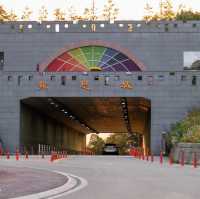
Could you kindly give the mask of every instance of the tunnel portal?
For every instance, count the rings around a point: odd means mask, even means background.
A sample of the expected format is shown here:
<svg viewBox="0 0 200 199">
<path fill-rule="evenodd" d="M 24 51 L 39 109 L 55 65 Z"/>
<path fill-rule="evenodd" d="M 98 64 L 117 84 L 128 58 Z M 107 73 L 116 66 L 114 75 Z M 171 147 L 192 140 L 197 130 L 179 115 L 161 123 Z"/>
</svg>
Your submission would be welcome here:
<svg viewBox="0 0 200 199">
<path fill-rule="evenodd" d="M 36 153 L 40 150 L 38 146 L 43 146 L 50 150 L 55 149 L 65 149 L 72 153 L 77 153 L 86 149 L 86 135 L 92 133 L 100 134 L 101 133 L 128 133 L 130 136 L 134 134 L 143 139 L 139 147 L 143 148 L 146 151 L 150 151 L 150 118 L 151 106 L 150 101 L 144 98 L 120 97 L 43 97 L 32 97 L 21 100 L 21 126 L 20 145 L 28 150 L 32 150 Z"/>
</svg>

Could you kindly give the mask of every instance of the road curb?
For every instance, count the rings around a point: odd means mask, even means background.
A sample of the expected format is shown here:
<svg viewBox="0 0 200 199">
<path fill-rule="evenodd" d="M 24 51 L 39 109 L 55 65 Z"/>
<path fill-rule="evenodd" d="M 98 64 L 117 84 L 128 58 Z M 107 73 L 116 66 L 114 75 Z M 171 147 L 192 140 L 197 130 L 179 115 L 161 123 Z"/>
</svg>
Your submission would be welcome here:
<svg viewBox="0 0 200 199">
<path fill-rule="evenodd" d="M 75 176 L 75 175 L 62 172 L 53 170 L 54 171 L 48 170 L 49 171 L 62 175 L 68 178 L 68 181 L 63 185 L 59 187 L 46 191 L 34 194 L 27 195 L 19 197 L 11 198 L 12 199 L 48 199 L 52 199 L 68 195 L 75 192 L 80 190 L 87 186 L 88 184 L 87 180 L 78 176 Z"/>
</svg>

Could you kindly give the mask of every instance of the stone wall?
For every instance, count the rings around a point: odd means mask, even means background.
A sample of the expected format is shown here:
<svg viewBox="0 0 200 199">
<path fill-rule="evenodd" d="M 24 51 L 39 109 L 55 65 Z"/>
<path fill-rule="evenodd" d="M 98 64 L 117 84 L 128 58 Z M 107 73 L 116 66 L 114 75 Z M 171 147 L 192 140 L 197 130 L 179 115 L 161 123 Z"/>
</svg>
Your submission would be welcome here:
<svg viewBox="0 0 200 199">
<path fill-rule="evenodd" d="M 190 164 L 192 164 L 194 159 L 194 153 L 196 153 L 197 161 L 198 159 L 198 164 L 200 164 L 200 143 L 195 144 L 193 143 L 179 143 L 173 148 L 172 152 L 174 161 L 176 162 L 180 162 L 181 157 L 183 152 L 184 152 L 184 155 L 185 163 Z"/>
</svg>

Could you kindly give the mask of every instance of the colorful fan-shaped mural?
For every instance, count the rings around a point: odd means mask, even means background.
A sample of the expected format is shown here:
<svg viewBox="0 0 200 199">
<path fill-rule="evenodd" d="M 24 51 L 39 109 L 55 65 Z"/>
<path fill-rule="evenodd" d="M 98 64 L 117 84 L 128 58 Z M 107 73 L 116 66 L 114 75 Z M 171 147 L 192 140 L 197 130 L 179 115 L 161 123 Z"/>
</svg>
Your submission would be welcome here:
<svg viewBox="0 0 200 199">
<path fill-rule="evenodd" d="M 124 71 L 122 72 L 135 71 L 141 71 L 140 67 L 132 60 L 128 57 L 122 53 L 114 49 L 101 46 L 84 46 L 82 47 L 73 49 L 66 52 L 62 54 L 53 60 L 48 66 L 45 71 L 52 72 L 73 72 L 94 71 L 117 72 Z"/>
</svg>

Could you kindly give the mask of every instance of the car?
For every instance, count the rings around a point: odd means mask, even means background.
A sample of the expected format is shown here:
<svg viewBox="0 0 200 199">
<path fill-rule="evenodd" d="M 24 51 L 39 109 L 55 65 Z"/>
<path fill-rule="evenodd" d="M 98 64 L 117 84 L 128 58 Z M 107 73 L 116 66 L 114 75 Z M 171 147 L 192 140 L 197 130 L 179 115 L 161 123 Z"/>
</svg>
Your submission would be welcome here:
<svg viewBox="0 0 200 199">
<path fill-rule="evenodd" d="M 108 143 L 104 145 L 102 153 L 104 155 L 119 155 L 119 149 L 116 144 Z"/>
</svg>

